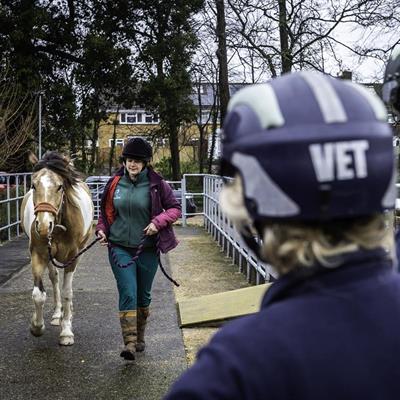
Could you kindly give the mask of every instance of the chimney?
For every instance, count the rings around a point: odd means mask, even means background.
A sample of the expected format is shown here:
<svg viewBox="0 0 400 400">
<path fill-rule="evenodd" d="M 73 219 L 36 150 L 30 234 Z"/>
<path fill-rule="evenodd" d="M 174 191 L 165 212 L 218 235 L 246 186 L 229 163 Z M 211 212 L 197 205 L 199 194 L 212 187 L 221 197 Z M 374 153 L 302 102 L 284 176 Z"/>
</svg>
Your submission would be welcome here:
<svg viewBox="0 0 400 400">
<path fill-rule="evenodd" d="M 352 71 L 348 70 L 344 70 L 342 73 L 342 75 L 340 77 L 341 79 L 348 80 L 352 81 Z"/>
</svg>

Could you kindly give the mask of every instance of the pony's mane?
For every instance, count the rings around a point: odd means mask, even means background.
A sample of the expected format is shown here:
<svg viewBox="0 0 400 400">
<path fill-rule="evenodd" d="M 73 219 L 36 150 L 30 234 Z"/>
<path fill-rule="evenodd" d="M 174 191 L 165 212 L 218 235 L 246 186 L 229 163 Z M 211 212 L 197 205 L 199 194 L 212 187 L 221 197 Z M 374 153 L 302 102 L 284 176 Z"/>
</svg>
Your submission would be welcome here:
<svg viewBox="0 0 400 400">
<path fill-rule="evenodd" d="M 68 158 L 54 151 L 50 151 L 45 153 L 41 160 L 34 166 L 33 172 L 37 172 L 44 168 L 47 168 L 52 171 L 61 176 L 67 189 L 81 181 L 81 176 L 69 162 Z"/>
</svg>

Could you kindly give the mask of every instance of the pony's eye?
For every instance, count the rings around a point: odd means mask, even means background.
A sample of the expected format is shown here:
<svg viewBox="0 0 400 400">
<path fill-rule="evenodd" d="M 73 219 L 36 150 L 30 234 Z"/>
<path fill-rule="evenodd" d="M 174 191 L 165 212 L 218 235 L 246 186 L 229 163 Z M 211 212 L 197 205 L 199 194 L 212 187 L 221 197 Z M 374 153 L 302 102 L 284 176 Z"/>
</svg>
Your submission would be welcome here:
<svg viewBox="0 0 400 400">
<path fill-rule="evenodd" d="M 35 186 L 33 183 L 31 186 L 31 189 L 36 190 Z"/>
<path fill-rule="evenodd" d="M 63 185 L 59 185 L 58 189 L 56 190 L 59 191 L 63 189 Z"/>
</svg>

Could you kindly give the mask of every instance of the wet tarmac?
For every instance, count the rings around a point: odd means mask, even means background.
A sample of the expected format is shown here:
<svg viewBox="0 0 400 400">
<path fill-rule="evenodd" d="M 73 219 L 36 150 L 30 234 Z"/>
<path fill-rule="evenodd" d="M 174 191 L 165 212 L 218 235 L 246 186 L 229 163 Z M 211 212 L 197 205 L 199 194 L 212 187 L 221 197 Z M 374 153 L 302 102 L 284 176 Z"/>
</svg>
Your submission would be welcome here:
<svg viewBox="0 0 400 400">
<path fill-rule="evenodd" d="M 50 318 L 52 310 L 52 292 L 50 282 L 46 275 L 45 286 L 48 297 L 45 306 L 45 317 L 46 329 L 43 336 L 36 338 L 29 333 L 29 324 L 33 309 L 31 295 L 33 286 L 30 267 L 26 262 L 28 243 L 22 239 L 9 246 L 9 253 L 6 245 L 0 247 L 0 274 L 0 400 L 36 399 L 40 400 L 99 399 L 119 399 L 152 400 L 161 399 L 172 383 L 187 367 L 181 331 L 178 326 L 172 284 L 158 271 L 154 286 L 151 313 L 146 334 L 146 352 L 138 354 L 136 361 L 130 362 L 122 360 L 119 355 L 122 343 L 117 310 L 118 298 L 114 278 L 108 263 L 106 249 L 96 245 L 81 257 L 74 280 L 74 311 L 73 328 L 75 336 L 75 345 L 61 348 L 58 343 L 59 327 L 50 326 Z M 14 263 L 6 260 L 16 260 L 19 256 L 19 261 Z M 164 259 L 164 265 L 169 269 L 168 262 Z"/>
</svg>

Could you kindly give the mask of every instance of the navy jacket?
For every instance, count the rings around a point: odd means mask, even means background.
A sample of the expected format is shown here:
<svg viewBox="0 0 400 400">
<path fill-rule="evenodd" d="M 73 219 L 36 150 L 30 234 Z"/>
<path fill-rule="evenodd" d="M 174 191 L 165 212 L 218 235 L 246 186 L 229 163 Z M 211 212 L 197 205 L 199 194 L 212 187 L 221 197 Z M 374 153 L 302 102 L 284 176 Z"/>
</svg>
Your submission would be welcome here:
<svg viewBox="0 0 400 400">
<path fill-rule="evenodd" d="M 221 329 L 206 347 L 199 352 L 197 362 L 172 387 L 166 399 L 210 400 L 214 399 L 321 400 L 396 400 L 400 398 L 400 276 L 393 271 L 392 263 L 382 250 L 355 253 L 346 257 L 346 264 L 334 269 L 318 267 L 289 274 L 277 280 L 267 292 L 258 313 L 233 321 Z"/>
</svg>

